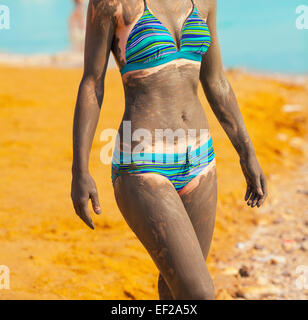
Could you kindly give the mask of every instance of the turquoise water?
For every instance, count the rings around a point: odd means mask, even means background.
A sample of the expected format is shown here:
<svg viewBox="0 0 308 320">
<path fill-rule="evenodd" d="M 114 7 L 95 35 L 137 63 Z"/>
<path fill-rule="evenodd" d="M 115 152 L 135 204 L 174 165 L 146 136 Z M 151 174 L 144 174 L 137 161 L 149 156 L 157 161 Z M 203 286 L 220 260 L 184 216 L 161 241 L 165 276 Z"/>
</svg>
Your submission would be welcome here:
<svg viewBox="0 0 308 320">
<path fill-rule="evenodd" d="M 0 0 L 0 5 L 5 5 L 9 7 L 10 11 L 10 30 L 0 30 L 0 51 L 25 54 L 40 53 L 54 53 L 68 49 L 69 43 L 68 20 L 73 7 L 71 0 Z"/>
<path fill-rule="evenodd" d="M 308 73 L 308 30 L 299 30 L 295 27 L 297 18 L 296 9 L 298 5 L 306 4 L 308 7 L 308 0 L 233 0 L 219 1 L 219 36 L 225 65 L 229 67 L 243 66 L 252 69 L 270 71 L 302 73 Z"/>
<path fill-rule="evenodd" d="M 218 24 L 219 36 L 225 67 L 244 67 L 255 70 L 300 73 L 308 73 L 308 30 L 297 30 L 295 23 L 297 18 L 296 7 L 304 4 L 308 6 L 308 0 L 218 0 Z M 0 30 L 0 51 L 28 54 L 35 53 L 53 53 L 67 49 L 69 45 L 68 27 L 68 18 L 72 9 L 72 1 L 68 0 L 0 0 L 0 4 L 9 6 L 11 14 L 11 30 Z"/>
</svg>

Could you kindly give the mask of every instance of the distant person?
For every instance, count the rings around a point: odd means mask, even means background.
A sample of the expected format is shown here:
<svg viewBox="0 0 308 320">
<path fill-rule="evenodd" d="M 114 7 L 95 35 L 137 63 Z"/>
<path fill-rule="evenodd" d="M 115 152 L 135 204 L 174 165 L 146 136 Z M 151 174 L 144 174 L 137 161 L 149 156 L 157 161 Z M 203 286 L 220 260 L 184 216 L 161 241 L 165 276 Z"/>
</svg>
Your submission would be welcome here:
<svg viewBox="0 0 308 320">
<path fill-rule="evenodd" d="M 71 42 L 73 50 L 80 51 L 82 51 L 84 47 L 85 29 L 86 24 L 85 23 L 85 19 L 84 4 L 85 0 L 73 0 L 74 4 L 74 9 L 70 17 L 69 23 L 70 35 Z"/>
</svg>

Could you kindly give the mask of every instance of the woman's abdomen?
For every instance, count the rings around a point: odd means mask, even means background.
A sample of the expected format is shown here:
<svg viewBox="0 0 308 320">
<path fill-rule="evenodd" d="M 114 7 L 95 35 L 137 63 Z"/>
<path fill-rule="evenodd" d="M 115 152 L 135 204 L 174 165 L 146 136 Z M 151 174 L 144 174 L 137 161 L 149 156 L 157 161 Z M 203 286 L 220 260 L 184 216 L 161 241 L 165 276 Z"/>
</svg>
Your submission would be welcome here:
<svg viewBox="0 0 308 320">
<path fill-rule="evenodd" d="M 119 135 L 122 142 L 131 140 L 132 146 L 136 145 L 143 140 L 145 145 L 153 145 L 154 142 L 167 145 L 174 144 L 182 144 L 184 140 L 188 137 L 194 136 L 198 137 L 205 134 L 209 127 L 203 108 L 198 97 L 199 71 L 199 66 L 193 65 L 187 65 L 178 67 L 174 66 L 168 66 L 156 73 L 144 76 L 140 75 L 129 78 L 124 82 L 125 94 L 125 110 L 119 130 Z"/>
</svg>

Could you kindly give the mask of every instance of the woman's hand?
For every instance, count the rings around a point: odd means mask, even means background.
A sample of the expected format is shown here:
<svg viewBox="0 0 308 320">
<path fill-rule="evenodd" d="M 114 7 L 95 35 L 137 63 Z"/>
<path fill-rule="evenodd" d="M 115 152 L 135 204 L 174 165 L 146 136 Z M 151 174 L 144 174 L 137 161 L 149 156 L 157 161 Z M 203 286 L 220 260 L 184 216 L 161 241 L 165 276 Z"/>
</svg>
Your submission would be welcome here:
<svg viewBox="0 0 308 320">
<path fill-rule="evenodd" d="M 92 229 L 94 229 L 94 225 L 89 212 L 88 203 L 89 199 L 91 199 L 93 209 L 96 214 L 101 214 L 101 208 L 99 202 L 97 190 L 95 182 L 89 173 L 85 174 L 73 174 L 71 189 L 71 196 L 76 214 Z"/>
<path fill-rule="evenodd" d="M 246 179 L 247 184 L 247 188 L 245 196 L 245 201 L 247 201 L 247 205 L 253 207 L 257 206 L 258 208 L 262 205 L 265 200 L 267 196 L 267 183 L 266 178 L 259 164 L 255 155 L 247 157 L 246 159 L 241 159 L 240 162 L 242 170 Z"/>
</svg>

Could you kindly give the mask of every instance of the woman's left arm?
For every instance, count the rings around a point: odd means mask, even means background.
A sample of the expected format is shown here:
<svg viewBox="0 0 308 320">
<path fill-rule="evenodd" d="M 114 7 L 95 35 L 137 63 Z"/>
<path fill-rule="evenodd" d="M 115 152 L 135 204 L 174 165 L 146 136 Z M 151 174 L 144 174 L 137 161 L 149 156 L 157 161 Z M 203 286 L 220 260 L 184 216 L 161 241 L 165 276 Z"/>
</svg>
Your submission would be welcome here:
<svg viewBox="0 0 308 320">
<path fill-rule="evenodd" d="M 255 152 L 246 128 L 234 93 L 225 75 L 223 68 L 216 27 L 216 17 L 217 7 L 216 0 L 210 0 L 211 6 L 209 10 L 207 21 L 211 34 L 211 45 L 207 52 L 203 58 L 200 74 L 200 79 L 204 91 L 210 105 L 214 113 L 231 141 L 239 156 L 241 167 L 247 182 L 247 188 L 245 196 L 245 200 L 250 207 L 256 206 L 260 207 L 264 201 L 267 195 L 267 185 L 266 178 L 257 160 Z"/>
</svg>

